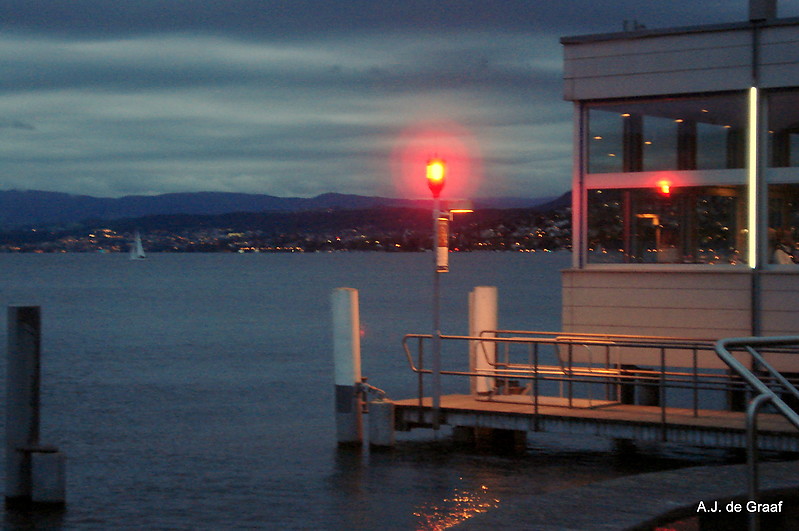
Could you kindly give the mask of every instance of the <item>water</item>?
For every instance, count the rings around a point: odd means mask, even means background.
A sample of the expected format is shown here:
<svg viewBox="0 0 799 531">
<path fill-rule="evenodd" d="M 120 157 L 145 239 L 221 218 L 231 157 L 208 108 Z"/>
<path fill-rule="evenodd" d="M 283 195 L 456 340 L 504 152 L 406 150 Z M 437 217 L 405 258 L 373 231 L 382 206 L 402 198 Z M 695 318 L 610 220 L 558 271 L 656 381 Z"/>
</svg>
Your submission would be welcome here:
<svg viewBox="0 0 799 531">
<path fill-rule="evenodd" d="M 0 304 L 41 305 L 43 314 L 43 394 L 42 442 L 57 445 L 67 456 L 67 511 L 59 515 L 4 513 L 5 528 L 104 529 L 435 529 L 464 509 L 513 503 L 514 494 L 555 490 L 639 471 L 676 466 L 685 462 L 652 455 L 634 461 L 608 458 L 606 441 L 575 441 L 549 436 L 537 437 L 526 455 L 503 456 L 454 448 L 447 438 L 434 439 L 428 431 L 401 435 L 396 451 L 381 454 L 336 449 L 333 419 L 333 390 L 329 299 L 335 286 L 359 288 L 363 334 L 363 371 L 371 383 L 386 390 L 393 399 L 413 396 L 416 383 L 403 357 L 399 341 L 406 332 L 430 333 L 431 258 L 429 254 L 164 254 L 133 262 L 123 254 L 0 255 Z M 500 295 L 500 322 L 503 328 L 557 330 L 560 322 L 560 270 L 570 264 L 568 254 L 467 253 L 452 255 L 451 273 L 442 277 L 442 331 L 466 334 L 467 292 L 476 285 L 497 285 Z M 5 356 L 1 359 L 4 386 Z"/>
</svg>

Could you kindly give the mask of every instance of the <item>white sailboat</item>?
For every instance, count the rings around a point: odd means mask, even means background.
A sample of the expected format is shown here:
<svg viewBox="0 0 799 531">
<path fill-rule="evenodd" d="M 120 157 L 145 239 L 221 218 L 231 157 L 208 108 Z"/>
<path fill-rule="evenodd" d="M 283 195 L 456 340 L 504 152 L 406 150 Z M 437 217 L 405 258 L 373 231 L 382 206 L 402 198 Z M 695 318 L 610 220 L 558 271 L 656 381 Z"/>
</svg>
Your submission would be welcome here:
<svg viewBox="0 0 799 531">
<path fill-rule="evenodd" d="M 134 234 L 134 239 L 130 246 L 129 253 L 129 258 L 132 260 L 140 260 L 146 258 L 143 248 L 139 231 L 137 230 Z"/>
</svg>

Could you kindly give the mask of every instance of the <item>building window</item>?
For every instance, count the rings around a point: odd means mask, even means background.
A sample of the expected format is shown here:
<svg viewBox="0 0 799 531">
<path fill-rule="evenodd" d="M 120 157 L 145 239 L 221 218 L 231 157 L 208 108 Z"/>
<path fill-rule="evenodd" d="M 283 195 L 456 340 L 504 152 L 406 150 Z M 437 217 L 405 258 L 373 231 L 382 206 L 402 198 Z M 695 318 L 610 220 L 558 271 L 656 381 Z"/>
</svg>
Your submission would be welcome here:
<svg viewBox="0 0 799 531">
<path fill-rule="evenodd" d="M 799 263 L 799 253 L 796 244 L 799 239 L 799 184 L 774 184 L 769 186 L 769 227 L 768 231 L 769 239 L 769 262 L 775 264 L 790 264 Z"/>
<path fill-rule="evenodd" d="M 588 105 L 588 173 L 606 173 L 675 170 L 694 170 L 743 168 L 745 163 L 747 110 L 746 92 L 731 94 L 690 98 L 668 98 L 619 102 L 593 103 Z"/>
<path fill-rule="evenodd" d="M 623 119 L 621 113 L 615 110 L 600 109 L 589 110 L 590 134 L 588 144 L 589 148 L 588 165 L 588 173 L 617 173 L 622 171 L 622 164 L 624 159 L 622 139 Z"/>
<path fill-rule="evenodd" d="M 600 189 L 588 190 L 588 212 L 587 255 L 589 263 L 672 263 L 739 264 L 745 261 L 746 234 L 745 230 L 746 195 L 744 186 L 699 186 L 658 190 L 638 188 L 634 189 Z"/>
<path fill-rule="evenodd" d="M 769 166 L 774 167 L 799 167 L 799 91 L 795 90 L 771 92 L 767 97 L 768 115 L 769 149 Z"/>
</svg>

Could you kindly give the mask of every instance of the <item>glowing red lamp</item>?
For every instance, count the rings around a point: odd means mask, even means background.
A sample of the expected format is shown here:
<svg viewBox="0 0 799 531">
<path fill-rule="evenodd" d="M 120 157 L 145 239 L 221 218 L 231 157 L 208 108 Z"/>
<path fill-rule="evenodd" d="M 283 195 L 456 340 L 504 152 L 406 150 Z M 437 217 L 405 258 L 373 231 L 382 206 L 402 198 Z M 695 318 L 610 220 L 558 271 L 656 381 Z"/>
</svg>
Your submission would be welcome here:
<svg viewBox="0 0 799 531">
<path fill-rule="evenodd" d="M 668 181 L 663 180 L 658 182 L 657 185 L 658 190 L 661 194 L 666 196 L 670 195 L 671 189 L 671 183 Z"/>
<path fill-rule="evenodd" d="M 446 165 L 444 160 L 437 158 L 433 158 L 428 161 L 426 167 L 426 175 L 429 187 L 432 193 L 434 198 L 438 198 L 444 186 L 445 181 Z"/>
</svg>

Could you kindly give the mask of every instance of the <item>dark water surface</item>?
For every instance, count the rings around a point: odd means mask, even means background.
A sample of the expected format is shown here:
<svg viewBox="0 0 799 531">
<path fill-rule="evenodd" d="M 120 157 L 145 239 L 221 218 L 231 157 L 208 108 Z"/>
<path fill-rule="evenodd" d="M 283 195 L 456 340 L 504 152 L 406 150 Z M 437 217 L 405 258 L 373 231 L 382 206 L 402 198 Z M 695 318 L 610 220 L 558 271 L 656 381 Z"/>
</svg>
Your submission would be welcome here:
<svg viewBox="0 0 799 531">
<path fill-rule="evenodd" d="M 435 440 L 429 431 L 400 434 L 397 450 L 383 454 L 336 449 L 333 419 L 333 389 L 329 293 L 338 286 L 360 289 L 364 375 L 394 398 L 412 397 L 416 385 L 399 345 L 405 332 L 430 333 L 430 254 L 163 254 L 132 262 L 122 254 L 0 255 L 0 302 L 4 308 L 10 304 L 41 305 L 43 316 L 43 393 L 42 442 L 56 444 L 67 456 L 67 510 L 59 515 L 3 513 L 6 529 L 438 529 L 465 512 L 512 502 L 518 492 L 545 492 L 621 475 L 689 464 L 695 456 L 654 453 L 633 458 L 607 452 L 610 443 L 601 440 L 577 441 L 550 436 L 535 437 L 527 454 L 505 456 L 456 448 L 443 436 Z M 556 330 L 560 325 L 560 270 L 570 264 L 568 254 L 467 253 L 452 255 L 451 272 L 442 279 L 442 331 L 466 334 L 467 292 L 476 285 L 497 285 L 500 295 L 500 321 L 502 328 Z M 464 382 L 447 382 L 447 389 L 464 391 Z M 5 397 L 5 354 L 0 363 Z M 0 340 L 5 346 L 5 325 Z"/>
</svg>

